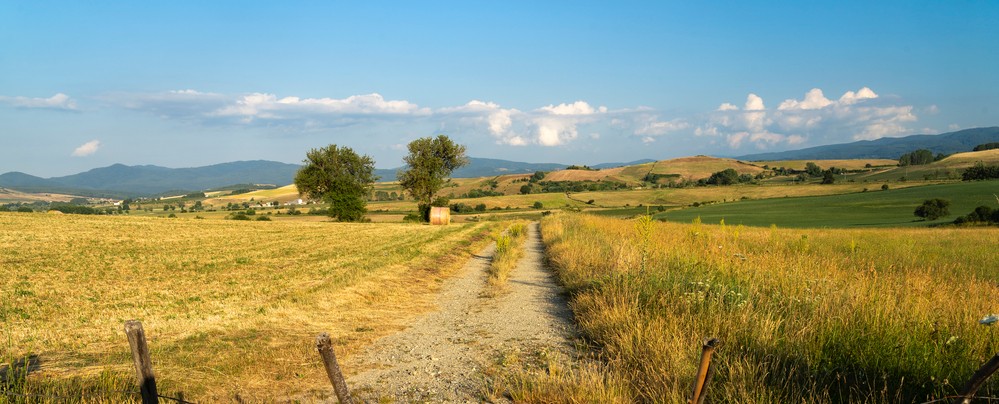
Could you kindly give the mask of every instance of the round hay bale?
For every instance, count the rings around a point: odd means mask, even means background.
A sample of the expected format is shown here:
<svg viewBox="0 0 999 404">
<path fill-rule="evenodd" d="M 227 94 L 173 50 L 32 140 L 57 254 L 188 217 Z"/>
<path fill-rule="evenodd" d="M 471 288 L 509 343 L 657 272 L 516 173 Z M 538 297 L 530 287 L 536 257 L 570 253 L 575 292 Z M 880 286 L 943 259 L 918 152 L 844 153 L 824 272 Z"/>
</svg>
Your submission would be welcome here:
<svg viewBox="0 0 999 404">
<path fill-rule="evenodd" d="M 432 207 L 430 213 L 430 225 L 448 225 L 450 222 L 450 207 Z"/>
</svg>

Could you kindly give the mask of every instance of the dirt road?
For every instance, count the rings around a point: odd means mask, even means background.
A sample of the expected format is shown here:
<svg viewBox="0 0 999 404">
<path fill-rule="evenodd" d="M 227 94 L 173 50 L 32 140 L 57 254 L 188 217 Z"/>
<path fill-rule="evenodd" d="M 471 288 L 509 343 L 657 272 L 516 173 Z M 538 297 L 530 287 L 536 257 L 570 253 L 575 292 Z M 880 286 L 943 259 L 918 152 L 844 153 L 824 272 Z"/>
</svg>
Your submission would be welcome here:
<svg viewBox="0 0 999 404">
<path fill-rule="evenodd" d="M 467 263 L 455 277 L 447 281 L 438 297 L 438 310 L 420 317 L 407 329 L 376 341 L 360 360 L 374 369 L 351 377 L 347 380 L 355 397 L 370 402 L 389 399 L 398 402 L 481 402 L 487 380 L 482 371 L 506 353 L 514 352 L 520 355 L 531 355 L 542 350 L 564 352 L 571 351 L 570 339 L 573 335 L 570 312 L 550 272 L 543 267 L 543 254 L 537 222 L 528 226 L 524 257 L 509 277 L 509 293 L 490 298 L 480 296 L 486 284 L 486 269 L 490 263 L 494 245 L 487 247 Z"/>
</svg>

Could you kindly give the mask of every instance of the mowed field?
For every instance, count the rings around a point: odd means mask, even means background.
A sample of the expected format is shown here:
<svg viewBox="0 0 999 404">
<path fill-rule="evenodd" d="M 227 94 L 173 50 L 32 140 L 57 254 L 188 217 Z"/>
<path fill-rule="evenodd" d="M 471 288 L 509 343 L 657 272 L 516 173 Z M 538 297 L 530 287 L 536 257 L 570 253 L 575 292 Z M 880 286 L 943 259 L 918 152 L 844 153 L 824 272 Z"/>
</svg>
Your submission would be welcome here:
<svg viewBox="0 0 999 404">
<path fill-rule="evenodd" d="M 613 219 L 583 214 L 560 213 L 544 218 L 541 226 L 551 265 L 568 289 L 576 322 L 598 353 L 599 365 L 574 369 L 553 369 L 520 378 L 512 394 L 515 399 L 537 402 L 683 402 L 690 393 L 703 340 L 715 336 L 722 342 L 714 358 L 715 376 L 709 388 L 708 402 L 751 403 L 927 402 L 955 394 L 977 369 L 999 351 L 999 334 L 995 328 L 978 324 L 979 318 L 999 311 L 999 228 L 873 229 L 796 230 Z M 999 379 L 994 377 L 979 391 L 980 396 L 995 397 L 999 392 Z"/>
<path fill-rule="evenodd" d="M 89 401 L 118 401 L 137 398 L 99 390 L 137 390 L 128 344 L 122 327 L 127 319 L 143 321 L 161 394 L 184 397 L 197 402 L 314 400 L 332 393 L 314 346 L 316 334 L 328 331 L 334 338 L 346 374 L 362 371 L 350 365 L 355 352 L 373 339 L 401 329 L 411 317 L 432 307 L 429 298 L 442 278 L 461 265 L 490 239 L 496 224 L 432 226 L 413 224 L 356 224 L 293 222 L 263 222 L 10 213 L 0 213 L 0 368 L 13 363 L 27 363 L 31 371 L 26 381 L 6 381 L 20 385 L 15 392 L 80 396 Z"/>
<path fill-rule="evenodd" d="M 884 191 L 871 185 L 871 191 L 835 195 L 796 197 L 740 201 L 689 208 L 657 214 L 656 218 L 689 223 L 697 217 L 705 223 L 718 223 L 722 220 L 731 225 L 768 226 L 775 224 L 780 227 L 892 227 L 925 226 L 952 222 L 958 216 L 966 215 L 979 206 L 999 207 L 996 196 L 999 192 L 999 181 L 974 181 L 929 185 Z M 913 215 L 913 211 L 927 199 L 939 198 L 951 201 L 950 214 L 934 221 L 925 221 Z"/>
</svg>

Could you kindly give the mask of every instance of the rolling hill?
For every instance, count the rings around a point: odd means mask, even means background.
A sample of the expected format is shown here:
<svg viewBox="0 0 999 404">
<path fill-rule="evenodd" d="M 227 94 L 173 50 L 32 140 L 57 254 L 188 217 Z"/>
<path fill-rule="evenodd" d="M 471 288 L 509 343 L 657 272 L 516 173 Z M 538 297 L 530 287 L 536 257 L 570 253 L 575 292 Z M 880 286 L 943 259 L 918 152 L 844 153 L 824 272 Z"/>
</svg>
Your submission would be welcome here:
<svg viewBox="0 0 999 404">
<path fill-rule="evenodd" d="M 737 157 L 742 160 L 754 161 L 775 160 L 853 159 L 866 159 L 871 158 L 896 160 L 903 154 L 919 149 L 927 149 L 935 153 L 951 154 L 970 151 L 979 144 L 994 142 L 999 142 L 999 127 L 969 129 L 936 135 L 917 135 L 895 138 L 883 138 L 875 140 L 820 146 L 796 150 L 746 155 Z"/>
</svg>

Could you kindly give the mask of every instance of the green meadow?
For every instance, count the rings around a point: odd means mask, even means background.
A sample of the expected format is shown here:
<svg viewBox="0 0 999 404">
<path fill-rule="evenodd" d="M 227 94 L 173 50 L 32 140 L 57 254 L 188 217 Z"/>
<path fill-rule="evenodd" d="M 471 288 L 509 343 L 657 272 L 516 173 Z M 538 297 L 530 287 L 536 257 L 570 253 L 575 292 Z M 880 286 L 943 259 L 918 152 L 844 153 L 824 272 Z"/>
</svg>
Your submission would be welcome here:
<svg viewBox="0 0 999 404">
<path fill-rule="evenodd" d="M 883 191 L 872 184 L 871 191 L 837 195 L 749 200 L 692 207 L 657 214 L 655 218 L 678 222 L 689 222 L 698 217 L 705 223 L 717 223 L 724 219 L 725 224 L 755 226 L 771 226 L 798 228 L 821 227 L 839 228 L 860 227 L 908 227 L 950 223 L 957 217 L 970 213 L 975 207 L 983 205 L 996 206 L 997 202 L 995 194 L 999 194 L 999 181 L 978 181 L 930 185 Z M 914 211 L 925 199 L 940 198 L 951 202 L 949 215 L 934 221 L 925 221 L 913 215 Z"/>
</svg>

